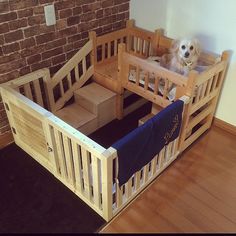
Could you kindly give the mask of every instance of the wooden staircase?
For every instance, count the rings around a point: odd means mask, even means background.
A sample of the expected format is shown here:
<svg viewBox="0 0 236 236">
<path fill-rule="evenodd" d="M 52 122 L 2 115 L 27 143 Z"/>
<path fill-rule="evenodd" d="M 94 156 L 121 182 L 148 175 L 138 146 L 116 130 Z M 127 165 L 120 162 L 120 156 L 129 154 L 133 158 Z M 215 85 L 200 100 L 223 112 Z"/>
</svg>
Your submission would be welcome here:
<svg viewBox="0 0 236 236">
<path fill-rule="evenodd" d="M 74 103 L 70 104 L 55 112 L 55 115 L 64 121 L 80 131 L 86 135 L 87 135 L 93 132 L 111 121 L 116 118 L 116 94 L 109 90 L 94 82 L 93 82 L 75 91 L 74 92 Z"/>
</svg>

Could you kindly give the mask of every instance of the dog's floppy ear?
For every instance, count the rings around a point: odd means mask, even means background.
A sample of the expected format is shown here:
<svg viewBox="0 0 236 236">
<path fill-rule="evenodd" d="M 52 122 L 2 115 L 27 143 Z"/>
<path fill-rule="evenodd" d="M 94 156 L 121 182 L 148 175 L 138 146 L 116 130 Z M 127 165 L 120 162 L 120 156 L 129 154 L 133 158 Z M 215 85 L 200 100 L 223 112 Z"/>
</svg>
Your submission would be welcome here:
<svg viewBox="0 0 236 236">
<path fill-rule="evenodd" d="M 201 45 L 199 40 L 195 38 L 194 40 L 193 38 L 193 41 L 195 46 L 195 50 L 198 56 L 200 56 L 201 52 Z"/>
<path fill-rule="evenodd" d="M 170 52 L 172 53 L 176 53 L 178 51 L 180 43 L 180 40 L 173 40 L 171 45 Z"/>
</svg>

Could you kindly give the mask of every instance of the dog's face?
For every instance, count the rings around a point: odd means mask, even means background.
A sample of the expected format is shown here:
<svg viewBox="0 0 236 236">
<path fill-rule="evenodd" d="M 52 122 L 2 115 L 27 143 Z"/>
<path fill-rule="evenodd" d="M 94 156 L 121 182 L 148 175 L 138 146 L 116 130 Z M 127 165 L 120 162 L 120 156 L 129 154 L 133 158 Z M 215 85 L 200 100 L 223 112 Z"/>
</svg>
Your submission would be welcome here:
<svg viewBox="0 0 236 236">
<path fill-rule="evenodd" d="M 174 40 L 172 44 L 171 51 L 172 53 L 176 53 L 177 56 L 187 63 L 195 63 L 198 58 L 201 52 L 200 45 L 199 41 L 196 39 L 183 39 L 179 40 Z"/>
</svg>

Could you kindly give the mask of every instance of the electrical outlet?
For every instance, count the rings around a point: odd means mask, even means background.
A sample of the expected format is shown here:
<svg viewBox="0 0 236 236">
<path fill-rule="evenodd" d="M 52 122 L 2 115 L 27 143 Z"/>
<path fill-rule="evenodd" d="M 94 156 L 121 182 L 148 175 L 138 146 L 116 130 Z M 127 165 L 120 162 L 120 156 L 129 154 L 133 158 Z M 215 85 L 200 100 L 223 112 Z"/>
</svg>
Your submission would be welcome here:
<svg viewBox="0 0 236 236">
<path fill-rule="evenodd" d="M 56 23 L 55 10 L 54 5 L 46 5 L 48 6 L 44 6 L 44 10 L 46 22 L 47 27 L 48 26 L 57 24 Z"/>
</svg>

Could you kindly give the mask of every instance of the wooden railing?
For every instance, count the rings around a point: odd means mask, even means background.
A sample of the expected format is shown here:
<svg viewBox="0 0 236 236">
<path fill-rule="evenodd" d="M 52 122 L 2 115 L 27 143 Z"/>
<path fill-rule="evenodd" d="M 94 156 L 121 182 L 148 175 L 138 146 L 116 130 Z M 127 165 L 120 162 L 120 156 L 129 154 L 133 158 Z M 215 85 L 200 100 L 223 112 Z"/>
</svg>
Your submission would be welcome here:
<svg viewBox="0 0 236 236">
<path fill-rule="evenodd" d="M 125 45 L 120 45 L 119 62 L 122 64 L 119 64 L 120 75 L 122 86 L 127 89 L 162 107 L 165 107 L 171 103 L 168 97 L 171 90 L 171 88 L 175 88 L 175 100 L 185 95 L 188 86 L 189 86 L 187 78 L 179 74 L 175 73 L 157 65 L 152 64 L 147 61 L 130 54 L 125 51 Z M 129 79 L 133 76 L 133 80 Z"/>
<path fill-rule="evenodd" d="M 124 43 L 126 46 L 126 50 L 130 53 L 142 58 L 145 58 L 149 56 L 154 55 L 158 45 L 158 41 L 160 36 L 160 32 L 158 29 L 154 32 L 148 31 L 134 26 L 134 20 L 128 20 L 126 28 L 97 37 L 95 32 L 93 31 L 89 33 L 90 40 L 93 40 L 94 53 L 94 65 L 98 64 L 113 60 L 117 60 L 118 48 L 119 44 Z"/>
<path fill-rule="evenodd" d="M 84 83 L 93 75 L 94 71 L 94 66 L 91 60 L 91 53 L 93 49 L 93 42 L 90 40 L 54 75 L 52 79 L 47 81 L 47 89 L 50 106 L 51 111 L 54 112 L 62 108 L 67 101 L 73 96 L 73 92 L 77 89 L 83 86 Z"/>
</svg>

